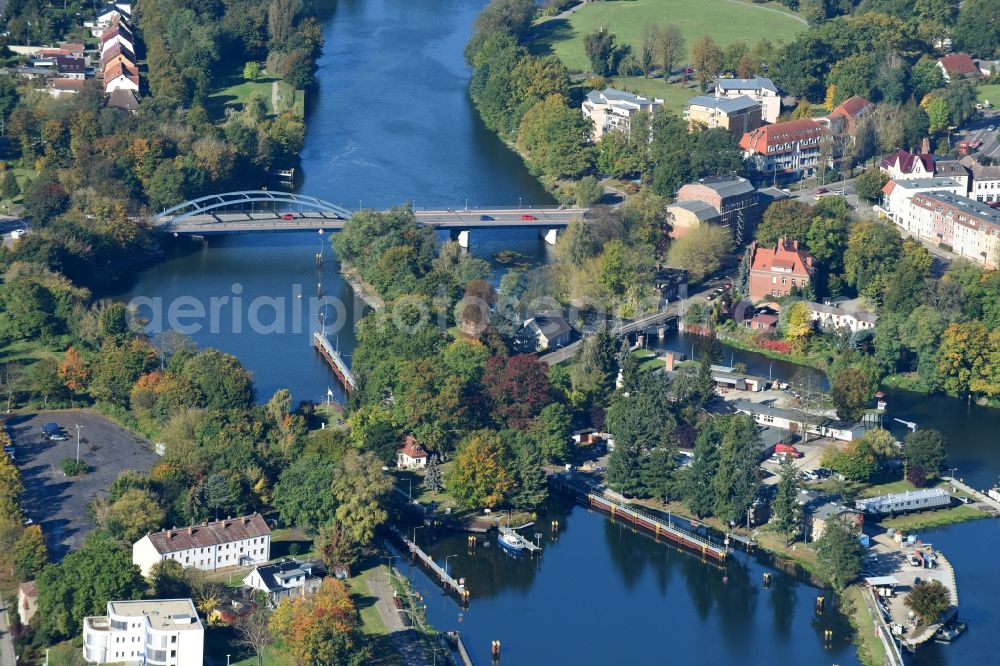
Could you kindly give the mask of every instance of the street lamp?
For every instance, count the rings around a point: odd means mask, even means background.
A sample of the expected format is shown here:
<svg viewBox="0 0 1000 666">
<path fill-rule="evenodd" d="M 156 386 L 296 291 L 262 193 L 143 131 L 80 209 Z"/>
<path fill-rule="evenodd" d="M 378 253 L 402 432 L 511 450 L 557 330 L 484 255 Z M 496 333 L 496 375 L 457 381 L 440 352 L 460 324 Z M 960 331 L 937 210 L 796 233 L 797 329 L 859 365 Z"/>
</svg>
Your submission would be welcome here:
<svg viewBox="0 0 1000 666">
<path fill-rule="evenodd" d="M 412 501 L 412 479 L 408 478 L 407 477 L 408 487 L 408 502 Z"/>
<path fill-rule="evenodd" d="M 444 570 L 446 575 L 449 575 L 448 566 L 448 560 L 453 557 L 458 556 L 454 554 L 445 557 Z"/>
<path fill-rule="evenodd" d="M 425 525 L 421 525 L 413 528 L 413 537 L 412 542 L 415 546 L 416 544 L 416 531 L 419 529 L 426 527 Z"/>
<path fill-rule="evenodd" d="M 80 431 L 83 426 L 77 424 L 75 425 L 77 437 L 76 446 L 76 462 L 79 463 L 80 457 Z"/>
</svg>

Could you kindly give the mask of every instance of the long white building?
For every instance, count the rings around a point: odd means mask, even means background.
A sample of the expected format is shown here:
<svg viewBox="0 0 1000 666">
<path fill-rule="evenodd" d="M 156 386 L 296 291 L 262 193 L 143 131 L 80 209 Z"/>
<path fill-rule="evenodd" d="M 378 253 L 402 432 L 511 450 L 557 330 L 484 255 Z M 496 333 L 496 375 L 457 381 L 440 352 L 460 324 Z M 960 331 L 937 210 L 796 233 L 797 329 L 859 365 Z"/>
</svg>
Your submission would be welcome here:
<svg viewBox="0 0 1000 666">
<path fill-rule="evenodd" d="M 133 544 L 133 563 L 139 566 L 145 576 L 156 562 L 169 559 L 177 561 L 185 568 L 195 568 L 208 571 L 226 567 L 266 563 L 270 558 L 271 532 L 263 517 L 256 513 L 252 515 L 204 523 L 183 528 L 176 528 L 148 534 Z"/>
<path fill-rule="evenodd" d="M 110 663 L 140 664 L 144 666 L 199 666 L 204 663 L 204 629 L 191 598 L 166 600 L 113 601 L 107 602 L 107 615 L 93 616 L 83 618 L 83 655 L 86 661 L 99 664 Z"/>
</svg>

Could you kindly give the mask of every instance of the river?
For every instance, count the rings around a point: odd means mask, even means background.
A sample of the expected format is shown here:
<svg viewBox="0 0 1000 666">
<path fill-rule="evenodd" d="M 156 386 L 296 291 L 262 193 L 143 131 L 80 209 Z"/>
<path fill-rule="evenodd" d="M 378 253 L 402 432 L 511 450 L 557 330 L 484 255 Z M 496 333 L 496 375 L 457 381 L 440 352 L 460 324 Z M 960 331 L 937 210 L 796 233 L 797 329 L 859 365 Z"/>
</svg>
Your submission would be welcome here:
<svg viewBox="0 0 1000 666">
<path fill-rule="evenodd" d="M 648 664 L 678 661 L 699 664 L 756 663 L 857 664 L 847 628 L 834 612 L 817 617 L 812 606 L 820 590 L 803 579 L 775 570 L 765 559 L 738 553 L 722 570 L 596 514 L 555 499 L 538 523 L 560 520 L 559 533 L 540 528 L 544 556 L 535 560 L 512 560 L 489 546 L 468 554 L 464 536 L 441 536 L 430 548 L 440 560 L 449 554 L 452 571 L 467 578 L 473 594 L 469 609 L 464 612 L 421 573 L 413 571 L 414 581 L 427 597 L 429 619 L 440 629 L 461 629 L 478 664 L 489 663 L 489 641 L 502 640 L 506 664 Z M 388 207 L 408 201 L 420 208 L 551 203 L 549 197 L 513 153 L 482 126 L 466 94 L 469 72 L 460 55 L 473 21 L 486 0 L 338 0 L 323 18 L 326 44 L 319 71 L 320 88 L 308 105 L 308 142 L 302 156 L 302 192 L 353 207 Z M 348 355 L 355 345 L 351 324 L 362 312 L 331 258 L 328 243 L 317 234 L 261 234 L 209 239 L 204 245 L 172 253 L 165 261 L 121 283 L 121 297 L 154 299 L 162 311 L 196 302 L 210 312 L 211 299 L 228 298 L 216 323 L 201 321 L 189 333 L 196 343 L 234 353 L 254 375 L 261 401 L 279 388 L 289 387 L 296 399 L 322 400 L 329 386 L 340 396 L 336 380 L 310 346 L 309 330 L 321 326 L 318 319 L 296 311 L 296 303 L 320 294 L 344 305 L 331 310 L 326 323 L 339 319 L 335 343 Z M 928 535 L 957 566 L 962 615 L 971 621 L 970 631 L 952 646 L 934 647 L 918 655 L 919 664 L 969 664 L 995 661 L 990 627 L 1000 626 L 994 603 L 1000 596 L 1000 577 L 995 577 L 992 555 L 1000 549 L 1000 522 L 990 521 L 949 528 Z M 982 488 L 1000 472 L 1000 413 L 937 397 L 932 400 L 891 392 L 890 415 L 943 429 L 960 474 Z M 498 250 L 514 250 L 533 262 L 545 261 L 548 249 L 532 231 L 477 232 L 471 252 L 490 260 Z M 789 377 L 800 370 L 756 355 L 734 352 L 755 371 Z M 663 342 L 685 349 L 690 340 L 677 337 Z M 763 571 L 775 573 L 769 590 L 761 585 Z M 824 646 L 822 636 L 827 627 L 835 633 L 831 645 Z M 314 256 L 322 250 L 324 261 L 317 269 Z M 257 301 L 256 322 L 249 310 Z"/>
</svg>

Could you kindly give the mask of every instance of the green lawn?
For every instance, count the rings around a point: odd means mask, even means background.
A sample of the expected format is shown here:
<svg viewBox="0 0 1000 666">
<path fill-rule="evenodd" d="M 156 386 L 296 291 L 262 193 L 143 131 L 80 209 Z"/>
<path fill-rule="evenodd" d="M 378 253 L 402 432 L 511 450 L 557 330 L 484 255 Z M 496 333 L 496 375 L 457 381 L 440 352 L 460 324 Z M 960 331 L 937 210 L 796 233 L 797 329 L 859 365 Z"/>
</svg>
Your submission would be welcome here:
<svg viewBox="0 0 1000 666">
<path fill-rule="evenodd" d="M 42 358 L 49 357 L 54 357 L 61 360 L 63 354 L 50 349 L 38 341 L 19 341 L 0 347 L 0 363 L 8 363 L 16 361 L 24 365 L 28 365 Z"/>
<path fill-rule="evenodd" d="M 582 44 L 583 36 L 605 26 L 616 35 L 617 43 L 629 45 L 636 53 L 641 45 L 643 31 L 647 25 L 673 23 L 683 32 L 689 48 L 702 34 L 708 34 L 722 46 L 738 41 L 744 41 L 751 45 L 765 36 L 774 42 L 787 41 L 806 27 L 804 21 L 781 7 L 778 3 L 754 4 L 737 0 L 644 0 L 610 1 L 588 4 L 566 19 L 549 19 L 539 24 L 532 50 L 540 54 L 555 53 L 571 71 L 586 71 L 590 68 Z"/>
<path fill-rule="evenodd" d="M 695 81 L 693 87 L 680 83 L 666 84 L 663 78 L 648 78 L 639 76 L 637 77 L 613 77 L 613 85 L 615 89 L 641 95 L 651 99 L 660 98 L 664 100 L 664 106 L 668 109 L 680 113 L 688 100 L 697 95 L 701 94 L 699 87 Z"/>
<path fill-rule="evenodd" d="M 880 524 L 886 528 L 894 528 L 900 531 L 906 532 L 929 529 L 964 522 L 993 517 L 989 512 L 983 511 L 965 504 L 946 509 L 908 514 L 883 520 Z"/>
<path fill-rule="evenodd" d="M 982 103 L 988 101 L 993 106 L 1000 104 L 1000 84 L 989 84 L 987 85 L 981 85 L 977 87 L 977 100 Z"/>
<path fill-rule="evenodd" d="M 242 78 L 242 71 L 228 75 L 224 80 L 225 87 L 215 91 L 208 99 L 208 112 L 213 118 L 221 119 L 225 114 L 225 108 L 242 108 L 251 98 L 256 93 L 260 93 L 266 98 L 269 108 L 274 111 L 271 105 L 272 93 L 272 83 L 277 80 L 263 75 L 254 81 L 247 81 Z"/>
</svg>

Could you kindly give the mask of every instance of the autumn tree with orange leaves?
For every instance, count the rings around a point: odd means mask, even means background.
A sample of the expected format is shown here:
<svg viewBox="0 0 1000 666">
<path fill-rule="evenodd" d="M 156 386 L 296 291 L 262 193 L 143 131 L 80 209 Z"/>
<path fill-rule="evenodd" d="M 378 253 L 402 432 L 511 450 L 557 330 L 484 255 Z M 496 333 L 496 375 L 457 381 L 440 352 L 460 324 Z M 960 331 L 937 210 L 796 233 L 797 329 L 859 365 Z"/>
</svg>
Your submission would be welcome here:
<svg viewBox="0 0 1000 666">
<path fill-rule="evenodd" d="M 59 374 L 67 388 L 73 392 L 83 391 L 86 386 L 89 375 L 86 363 L 82 356 L 74 347 L 70 347 L 66 352 L 63 362 L 59 365 Z"/>
<path fill-rule="evenodd" d="M 285 600 L 277 607 L 270 620 L 270 628 L 274 636 L 284 649 L 290 653 L 298 664 L 359 666 L 369 661 L 370 653 L 363 643 L 359 628 L 359 615 L 346 586 L 339 580 L 327 577 L 314 594 Z"/>
</svg>

